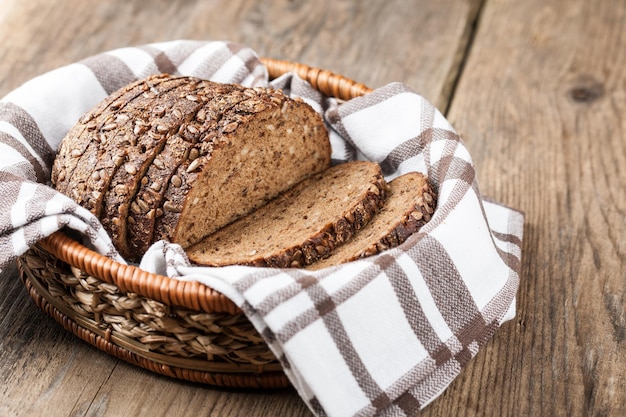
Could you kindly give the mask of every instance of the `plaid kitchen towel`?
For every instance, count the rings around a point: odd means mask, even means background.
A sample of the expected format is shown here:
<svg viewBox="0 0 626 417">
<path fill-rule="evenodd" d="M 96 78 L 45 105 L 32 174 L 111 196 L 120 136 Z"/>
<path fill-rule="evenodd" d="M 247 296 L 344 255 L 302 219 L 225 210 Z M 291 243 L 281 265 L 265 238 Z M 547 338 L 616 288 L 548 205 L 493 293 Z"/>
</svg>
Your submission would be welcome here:
<svg viewBox="0 0 626 417">
<path fill-rule="evenodd" d="M 431 104 L 403 84 L 394 83 L 378 89 L 368 95 L 340 103 L 317 92 L 296 76 L 288 74 L 269 82 L 267 72 L 253 51 L 233 43 L 183 40 L 114 50 L 44 74 L 24 84 L 0 100 L 0 266 L 4 266 L 40 239 L 65 226 L 80 231 L 97 251 L 122 262 L 99 222 L 90 213 L 48 187 L 51 165 L 59 142 L 80 116 L 111 92 L 135 80 L 157 73 L 192 75 L 221 82 L 271 86 L 303 99 L 324 116 L 333 148 L 333 163 L 357 159 L 379 161 L 388 180 L 412 170 L 427 173 L 439 200 L 430 222 L 400 247 L 351 263 L 316 271 L 235 266 L 215 268 L 191 266 L 179 246 L 163 242 L 155 243 L 140 263 L 142 268 L 182 280 L 198 280 L 224 293 L 240 306 L 281 362 L 290 381 L 313 412 L 320 416 L 411 416 L 438 396 L 503 322 L 514 317 L 520 267 L 523 217 L 519 212 L 481 197 L 470 155 L 451 125 Z"/>
</svg>

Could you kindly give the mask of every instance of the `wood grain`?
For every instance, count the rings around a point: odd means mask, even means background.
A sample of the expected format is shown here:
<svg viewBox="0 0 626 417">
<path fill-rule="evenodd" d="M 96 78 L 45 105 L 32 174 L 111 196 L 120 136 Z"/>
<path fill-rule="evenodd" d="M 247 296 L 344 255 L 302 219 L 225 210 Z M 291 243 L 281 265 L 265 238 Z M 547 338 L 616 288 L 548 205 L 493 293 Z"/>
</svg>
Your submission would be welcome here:
<svg viewBox="0 0 626 417">
<path fill-rule="evenodd" d="M 97 2 L 74 0 L 0 0 L 0 97 L 29 79 L 47 71 L 113 48 L 176 39 L 227 39 L 248 45 L 264 56 L 301 62 L 334 71 L 374 87 L 397 81 L 403 81 L 441 108 L 446 109 L 481 1 L 477 0 L 407 1 L 399 0 L 363 2 L 342 0 L 257 2 L 244 0 L 180 1 L 101 0 Z M 293 390 L 262 392 L 215 389 L 164 378 L 113 359 L 66 333 L 32 304 L 14 271 L 4 271 L 0 281 L 0 416 L 106 416 L 277 415 L 300 416 L 311 414 Z"/>
<path fill-rule="evenodd" d="M 402 0 L 362 2 L 350 0 L 322 0 L 314 2 L 281 0 L 258 2 L 242 0 L 198 1 L 180 1 L 156 0 L 148 3 L 138 0 L 103 0 L 93 3 L 74 0 L 35 0 L 27 2 L 4 0 L 5 4 L 0 16 L 1 31 L 7 43 L 0 50 L 0 97 L 26 80 L 43 72 L 113 48 L 175 39 L 230 40 L 249 46 L 263 56 L 300 62 L 334 71 L 374 87 L 397 81 L 405 82 L 440 108 L 446 107 L 451 85 L 456 77 L 472 24 L 480 4 L 480 0 L 443 0 L 436 2 L 417 0 L 408 3 Z"/>
<path fill-rule="evenodd" d="M 465 139 L 476 164 L 483 193 L 526 212 L 522 278 L 515 324 L 506 326 L 444 395 L 424 415 L 626 416 L 626 203 L 626 48 L 626 3 L 618 1 L 527 1 L 495 0 L 486 2 L 465 68 L 452 102 L 449 119 Z"/>
<path fill-rule="evenodd" d="M 442 109 L 449 108 L 448 117 L 464 139 L 475 161 L 482 193 L 526 212 L 523 265 L 516 320 L 505 325 L 442 395 L 419 414 L 425 416 L 626 416 L 626 110 L 626 7 L 623 1 L 540 0 L 470 0 L 361 2 L 355 1 L 165 1 L 142 2 L 138 0 L 86 2 L 75 0 L 35 1 L 2 0 L 0 10 L 0 96 L 40 73 L 108 49 L 170 39 L 230 39 L 251 46 L 263 55 L 307 63 L 336 71 L 374 87 L 403 80 Z M 311 415 L 294 391 L 264 392 L 214 389 L 161 377 L 110 358 L 68 334 L 36 308 L 11 270 L 0 281 L 0 415 L 16 416 L 307 415 Z"/>
</svg>

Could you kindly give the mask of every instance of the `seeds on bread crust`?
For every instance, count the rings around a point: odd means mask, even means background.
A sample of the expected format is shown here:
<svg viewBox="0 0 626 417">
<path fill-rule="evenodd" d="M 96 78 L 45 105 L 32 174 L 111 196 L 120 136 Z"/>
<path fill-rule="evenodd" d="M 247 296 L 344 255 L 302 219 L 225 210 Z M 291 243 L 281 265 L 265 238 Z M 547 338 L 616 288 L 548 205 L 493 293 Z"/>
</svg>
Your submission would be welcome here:
<svg viewBox="0 0 626 417">
<path fill-rule="evenodd" d="M 155 207 L 155 217 L 151 232 L 150 243 L 162 239 L 171 239 L 171 235 L 178 221 L 179 215 L 182 211 L 182 202 L 191 185 L 195 180 L 204 157 L 210 154 L 213 149 L 213 141 L 219 137 L 217 131 L 221 120 L 228 117 L 231 109 L 239 103 L 249 99 L 250 95 L 244 93 L 249 90 L 240 86 L 203 82 L 204 89 L 193 97 L 193 101 L 203 100 L 207 103 L 196 113 L 194 123 L 187 124 L 179 133 L 189 146 L 188 151 L 173 166 L 171 177 L 165 183 Z M 182 111 L 178 115 L 182 117 Z"/>
<path fill-rule="evenodd" d="M 120 254 L 128 259 L 136 259 L 129 247 L 128 236 L 128 222 L 129 216 L 146 215 L 149 210 L 148 205 L 143 199 L 132 200 L 145 178 L 145 173 L 166 144 L 169 133 L 177 131 L 182 121 L 168 112 L 161 112 L 161 107 L 168 109 L 173 107 L 181 93 L 178 87 L 183 87 L 183 91 L 195 92 L 194 85 L 185 83 L 182 79 L 174 79 L 170 82 L 162 84 L 161 88 L 156 88 L 149 97 L 142 115 L 134 119 L 133 137 L 131 135 L 131 143 L 126 145 L 128 152 L 122 168 L 118 170 L 111 180 L 109 189 L 104 200 L 103 225 L 113 239 Z M 119 217 L 120 222 L 114 223 L 106 220 Z M 118 193 L 115 189 L 122 189 L 123 193 Z"/>
<path fill-rule="evenodd" d="M 133 258 L 140 257 L 148 248 L 152 242 L 152 235 L 157 214 L 157 210 L 161 205 L 163 195 L 182 158 L 188 153 L 191 145 L 177 135 L 170 139 L 161 153 L 156 157 L 143 178 L 146 179 L 132 202 L 142 201 L 146 205 L 144 214 L 130 214 L 128 230 L 129 249 Z"/>
<path fill-rule="evenodd" d="M 91 141 L 86 139 L 85 131 L 92 131 L 98 129 L 98 117 L 113 104 L 117 100 L 127 94 L 136 87 L 139 81 L 129 85 L 125 88 L 119 90 L 108 96 L 95 107 L 83 115 L 79 120 L 69 131 L 66 136 L 77 139 L 73 141 L 67 140 L 61 142 L 52 168 L 51 177 L 52 184 L 60 190 L 65 191 L 67 185 L 65 179 L 70 177 L 78 164 L 79 159 L 89 145 Z M 80 138 L 84 139 L 79 141 Z"/>
<path fill-rule="evenodd" d="M 387 186 L 378 164 L 359 160 L 338 165 L 301 182 L 290 190 L 250 214 L 210 235 L 186 250 L 190 259 L 197 264 L 216 266 L 237 264 L 278 267 L 298 267 L 310 264 L 328 255 L 332 250 L 365 226 L 383 205 L 387 190 Z M 346 216 L 353 218 L 353 223 L 344 221 Z"/>
<path fill-rule="evenodd" d="M 70 181 L 77 167 L 86 168 L 94 165 L 87 165 L 95 160 L 83 161 L 82 156 L 89 153 L 88 148 L 96 146 L 96 142 L 105 134 L 101 131 L 103 127 L 111 122 L 110 117 L 117 112 L 122 112 L 125 106 L 143 94 L 146 80 L 139 80 L 111 94 L 91 110 L 84 114 L 76 125 L 72 127 L 60 145 L 52 170 L 51 181 L 58 191 L 67 194 L 76 185 L 77 181 Z M 157 84 L 167 79 L 162 76 L 154 76 L 149 79 L 152 83 Z"/>
<path fill-rule="evenodd" d="M 308 266 L 307 269 L 316 270 L 370 256 L 400 245 L 429 221 L 435 207 L 436 202 L 435 195 L 425 176 L 417 172 L 411 172 L 398 177 L 390 182 L 389 193 L 383 209 L 356 235 L 348 242 L 338 247 L 326 258 Z"/>
<path fill-rule="evenodd" d="M 101 216 L 101 208 L 104 195 L 109 186 L 109 181 L 121 166 L 126 158 L 132 135 L 131 119 L 145 106 L 147 100 L 144 96 L 148 88 L 148 83 L 155 86 L 169 81 L 162 77 L 151 77 L 148 82 L 143 84 L 139 83 L 126 95 L 121 97 L 103 112 L 98 123 L 99 128 L 86 131 L 83 137 L 67 136 L 62 143 L 77 143 L 85 140 L 89 142 L 88 146 L 77 162 L 78 165 L 71 176 L 64 181 L 65 185 L 69 187 L 65 192 L 77 202 L 97 216 Z M 104 126 L 116 125 L 115 130 L 103 130 Z M 94 172 L 98 172 L 97 176 Z"/>
</svg>

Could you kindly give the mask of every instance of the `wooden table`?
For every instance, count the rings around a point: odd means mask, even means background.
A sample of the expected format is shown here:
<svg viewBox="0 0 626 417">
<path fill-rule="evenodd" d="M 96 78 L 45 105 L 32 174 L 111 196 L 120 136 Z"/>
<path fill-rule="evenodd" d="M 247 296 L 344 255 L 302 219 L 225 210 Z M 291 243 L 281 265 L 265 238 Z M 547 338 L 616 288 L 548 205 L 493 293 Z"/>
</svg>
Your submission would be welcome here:
<svg viewBox="0 0 626 417">
<path fill-rule="evenodd" d="M 424 416 L 626 416 L 626 66 L 626 3 L 621 0 L 505 0 L 273 1 L 215 0 L 211 1 L 69 0 L 0 0 L 0 97 L 35 75 L 102 51 L 124 46 L 174 39 L 228 39 L 249 45 L 262 55 L 327 68 L 373 87 L 400 80 L 424 95 L 443 111 L 464 139 L 475 161 L 482 193 L 527 213 L 517 317 L 504 325 L 440 398 L 426 408 Z M 35 307 L 13 270 L 0 280 L 0 416 L 199 416 L 266 415 L 305 416 L 310 414 L 294 391 L 264 392 L 218 389 L 163 378 L 111 358 L 68 334 Z"/>
</svg>

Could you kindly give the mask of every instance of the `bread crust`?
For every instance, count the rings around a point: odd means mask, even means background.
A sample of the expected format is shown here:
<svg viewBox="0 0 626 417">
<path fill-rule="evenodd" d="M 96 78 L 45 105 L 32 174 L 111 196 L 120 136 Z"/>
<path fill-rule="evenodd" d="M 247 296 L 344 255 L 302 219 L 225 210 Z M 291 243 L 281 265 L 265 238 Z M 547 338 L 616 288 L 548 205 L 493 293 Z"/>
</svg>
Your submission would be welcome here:
<svg viewBox="0 0 626 417">
<path fill-rule="evenodd" d="M 68 179 L 72 178 L 76 168 L 94 162 L 83 160 L 83 156 L 88 153 L 88 148 L 97 145 L 101 135 L 106 135 L 107 130 L 103 128 L 112 121 L 111 117 L 117 112 L 124 111 L 125 106 L 140 96 L 145 92 L 145 80 L 139 80 L 112 93 L 92 109 L 86 112 L 70 130 L 60 144 L 51 172 L 51 184 L 59 191 L 67 195 L 75 184 Z M 167 80 L 165 76 L 155 76 L 150 78 L 155 84 Z"/>
<path fill-rule="evenodd" d="M 125 257 L 129 257 L 127 234 L 128 215 L 131 209 L 130 204 L 131 199 L 138 189 L 143 173 L 152 162 L 155 156 L 165 145 L 165 139 L 170 130 L 176 129 L 174 121 L 154 115 L 155 102 L 167 107 L 178 93 L 177 88 L 183 83 L 179 80 L 169 80 L 154 87 L 133 105 L 134 111 L 131 115 L 131 122 L 125 130 L 125 137 L 120 142 L 109 144 L 103 153 L 108 154 L 118 147 L 124 150 L 124 157 L 119 167 L 113 175 L 107 177 L 108 181 L 101 203 L 101 207 L 97 212 L 102 221 L 103 225 L 113 240 L 119 252 Z"/>
<path fill-rule="evenodd" d="M 389 194 L 385 206 L 370 223 L 366 225 L 360 233 L 347 243 L 336 248 L 325 258 L 306 267 L 307 269 L 316 270 L 352 261 L 377 254 L 385 250 L 396 247 L 403 243 L 413 234 L 418 232 L 430 219 L 436 205 L 436 196 L 428 181 L 427 177 L 417 172 L 411 172 L 398 177 L 390 182 Z"/>
</svg>

